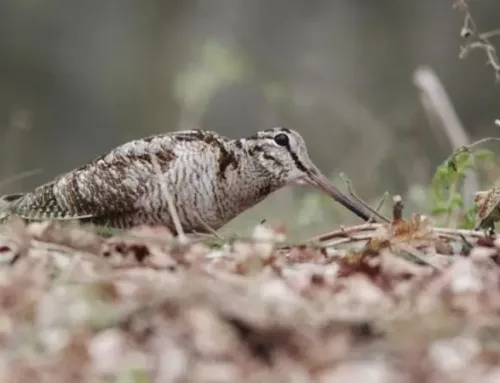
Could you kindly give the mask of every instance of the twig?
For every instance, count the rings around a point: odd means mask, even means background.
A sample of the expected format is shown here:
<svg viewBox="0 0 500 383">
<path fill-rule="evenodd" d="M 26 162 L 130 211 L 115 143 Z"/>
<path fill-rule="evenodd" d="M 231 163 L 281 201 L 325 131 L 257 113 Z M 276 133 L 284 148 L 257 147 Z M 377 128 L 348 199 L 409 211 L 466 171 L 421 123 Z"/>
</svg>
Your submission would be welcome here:
<svg viewBox="0 0 500 383">
<path fill-rule="evenodd" d="M 495 29 L 497 30 L 488 31 L 490 32 L 485 32 L 480 34 L 479 37 L 483 39 L 487 39 L 493 37 L 500 36 L 500 29 Z"/>
<path fill-rule="evenodd" d="M 311 238 L 311 241 L 318 242 L 326 242 L 335 239 L 346 239 L 346 232 L 351 237 L 357 240 L 362 240 L 366 238 L 357 237 L 356 234 L 366 233 L 368 235 L 372 236 L 372 232 L 374 232 L 378 229 L 383 226 L 383 224 L 377 223 L 366 223 L 364 224 L 349 227 L 345 227 L 333 231 L 321 234 Z M 444 228 L 434 227 L 433 230 L 438 236 L 448 239 L 455 237 L 456 238 L 461 239 L 462 236 L 466 238 L 474 238 L 478 239 L 487 236 L 483 233 L 475 230 L 460 229 Z M 365 239 L 372 238 L 369 237 Z"/>
<path fill-rule="evenodd" d="M 460 237 L 462 240 L 463 241 L 462 252 L 465 255 L 469 255 L 472 249 L 473 249 L 473 245 L 462 235 L 460 235 Z"/>
<path fill-rule="evenodd" d="M 310 239 L 311 241 L 320 242 L 328 241 L 332 239 L 339 238 L 345 238 L 347 232 L 348 234 L 369 231 L 373 231 L 377 229 L 383 225 L 376 223 L 364 223 L 366 224 L 356 225 L 357 226 L 344 227 L 340 229 L 318 235 Z"/>
<path fill-rule="evenodd" d="M 341 226 L 340 231 L 341 229 L 341 231 L 344 235 L 347 238 L 352 240 L 355 239 L 351 234 L 346 231 L 344 226 Z"/>
<path fill-rule="evenodd" d="M 222 240 L 223 240 L 222 236 L 219 235 L 216 230 L 209 226 L 201 217 L 198 213 L 197 211 L 193 211 L 193 212 L 200 223 L 205 229 L 206 230 L 215 236 L 217 239 Z"/>
<path fill-rule="evenodd" d="M 347 244 L 351 244 L 357 242 L 367 241 L 373 238 L 373 233 L 362 233 L 358 234 L 350 234 L 347 236 L 342 238 L 338 238 L 331 240 L 325 241 L 323 241 L 328 243 L 322 243 L 320 242 L 316 245 L 320 248 L 331 247 L 335 247 Z"/>
<path fill-rule="evenodd" d="M 0 187 L 3 187 L 9 184 L 20 180 L 26 178 L 30 177 L 36 174 L 42 173 L 42 169 L 34 169 L 28 171 L 22 172 L 7 178 L 0 181 Z"/>
<path fill-rule="evenodd" d="M 372 239 L 376 229 L 380 228 L 383 224 L 364 224 L 346 228 L 344 227 L 338 230 L 315 237 L 311 240 L 318 242 L 328 242 L 328 247 L 337 246 L 343 244 L 361 241 L 366 241 Z M 390 244 L 400 250 L 405 252 L 419 261 L 432 267 L 437 270 L 442 270 L 441 266 L 437 264 L 423 253 L 414 248 L 408 244 L 393 240 L 390 240 Z M 371 231 L 371 233 L 362 233 L 367 231 Z M 331 239 L 337 239 L 332 242 Z"/>
<path fill-rule="evenodd" d="M 445 134 L 454 151 L 462 147 L 466 147 L 471 144 L 469 137 L 458 116 L 442 83 L 434 71 L 428 67 L 419 67 L 414 73 L 413 80 L 415 85 L 420 92 L 420 99 L 432 127 L 441 129 Z M 478 188 L 478 182 L 476 174 L 471 170 L 467 170 L 465 176 L 463 186 L 464 201 L 466 207 L 470 207 L 473 202 L 473 197 L 474 193 Z"/>
<path fill-rule="evenodd" d="M 353 188 L 352 183 L 342 172 L 340 176 L 345 183 L 348 189 L 350 196 L 356 200 L 356 201 L 369 210 L 372 214 L 370 218 L 369 222 L 372 221 L 375 216 L 382 220 L 383 221 L 389 223 L 387 222 L 391 222 L 377 211 L 375 210 L 367 203 L 356 194 Z"/>
<path fill-rule="evenodd" d="M 466 0 L 457 0 L 453 6 L 465 14 L 464 21 L 460 34 L 462 38 L 468 40 L 464 46 L 461 46 L 461 50 L 459 56 L 461 59 L 466 58 L 471 51 L 475 49 L 479 49 L 484 51 L 488 59 L 488 63 L 494 70 L 496 83 L 500 81 L 500 64 L 495 46 L 489 41 L 489 38 L 500 34 L 500 30 L 496 30 L 480 33 L 471 14 Z"/>
<path fill-rule="evenodd" d="M 432 258 L 427 256 L 423 253 L 414 248 L 408 244 L 396 241 L 390 240 L 390 244 L 409 254 L 421 262 L 429 266 L 430 266 L 439 271 L 443 271 L 443 268 L 432 260 Z"/>
<path fill-rule="evenodd" d="M 179 217 L 171 194 L 166 184 L 162 175 L 161 169 L 155 155 L 151 154 L 151 162 L 153 166 L 154 170 L 158 177 L 161 191 L 167 200 L 168 209 L 175 227 L 180 243 L 187 243 L 187 238 L 184 233 L 182 226 L 181 226 Z"/>
<path fill-rule="evenodd" d="M 401 196 L 397 195 L 393 197 L 394 206 L 393 204 L 393 221 L 398 221 L 403 219 L 403 214 L 404 204 L 402 199 Z"/>
<path fill-rule="evenodd" d="M 469 144 L 460 147 L 456 149 L 453 153 L 448 156 L 444 162 L 446 163 L 451 161 L 456 155 L 465 152 L 471 152 L 471 150 L 475 147 L 491 141 L 500 141 L 500 137 L 486 137 Z"/>
<path fill-rule="evenodd" d="M 375 209 L 375 211 L 379 212 L 380 211 L 382 207 L 385 203 L 389 195 L 390 194 L 386 191 L 385 191 L 381 199 L 377 205 Z"/>
</svg>

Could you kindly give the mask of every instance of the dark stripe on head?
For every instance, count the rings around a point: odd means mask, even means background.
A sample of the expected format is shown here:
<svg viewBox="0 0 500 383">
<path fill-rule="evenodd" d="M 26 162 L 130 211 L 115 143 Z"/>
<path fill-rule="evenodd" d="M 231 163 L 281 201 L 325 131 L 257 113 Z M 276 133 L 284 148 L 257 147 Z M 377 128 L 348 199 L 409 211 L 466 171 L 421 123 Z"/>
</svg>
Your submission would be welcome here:
<svg viewBox="0 0 500 383">
<path fill-rule="evenodd" d="M 304 172 L 307 172 L 308 169 L 306 168 L 300 160 L 298 156 L 295 152 L 293 152 L 289 144 L 285 146 L 285 147 L 290 154 L 295 164 L 298 169 Z"/>
</svg>

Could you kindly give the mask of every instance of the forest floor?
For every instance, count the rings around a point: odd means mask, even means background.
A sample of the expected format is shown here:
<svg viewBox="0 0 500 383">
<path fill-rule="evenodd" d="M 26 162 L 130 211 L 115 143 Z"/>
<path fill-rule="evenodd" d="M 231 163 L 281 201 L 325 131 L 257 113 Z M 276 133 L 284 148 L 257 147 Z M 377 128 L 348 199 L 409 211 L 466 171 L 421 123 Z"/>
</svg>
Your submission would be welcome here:
<svg viewBox="0 0 500 383">
<path fill-rule="evenodd" d="M 58 225 L 47 222 L 26 224 L 13 218 L 0 228 L 0 382 L 338 382 L 500 382 L 500 239 L 480 232 L 433 228 L 425 216 L 415 215 L 407 220 L 396 220 L 388 224 L 367 224 L 342 228 L 303 244 L 289 244 L 284 229 L 257 225 L 250 239 L 193 239 L 182 243 L 166 229 L 141 227 L 121 234 L 103 236 L 77 225 Z"/>
</svg>

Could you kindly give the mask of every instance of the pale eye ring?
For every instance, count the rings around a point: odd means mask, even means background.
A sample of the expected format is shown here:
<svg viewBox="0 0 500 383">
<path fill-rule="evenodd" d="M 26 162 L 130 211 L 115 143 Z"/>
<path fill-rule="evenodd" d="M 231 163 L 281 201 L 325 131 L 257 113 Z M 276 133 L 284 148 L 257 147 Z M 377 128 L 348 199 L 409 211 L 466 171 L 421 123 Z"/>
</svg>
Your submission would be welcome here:
<svg viewBox="0 0 500 383">
<path fill-rule="evenodd" d="M 289 145 L 289 136 L 284 133 L 279 133 L 274 137 L 274 141 L 280 146 L 284 146 L 285 147 Z"/>
</svg>

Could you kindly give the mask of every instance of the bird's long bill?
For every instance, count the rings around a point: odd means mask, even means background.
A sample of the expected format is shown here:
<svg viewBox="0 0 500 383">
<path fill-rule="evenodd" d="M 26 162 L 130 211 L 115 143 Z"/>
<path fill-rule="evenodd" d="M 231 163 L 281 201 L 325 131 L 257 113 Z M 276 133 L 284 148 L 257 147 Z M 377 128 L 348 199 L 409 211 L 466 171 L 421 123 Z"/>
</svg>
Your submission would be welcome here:
<svg viewBox="0 0 500 383">
<path fill-rule="evenodd" d="M 357 204 L 352 201 L 335 187 L 331 183 L 328 179 L 319 172 L 315 173 L 310 172 L 307 177 L 303 179 L 304 182 L 318 189 L 327 194 L 359 217 L 366 221 L 368 221 L 371 217 Z"/>
</svg>

